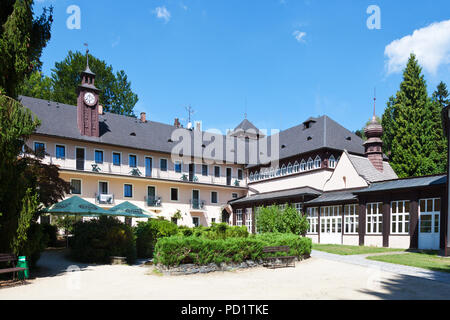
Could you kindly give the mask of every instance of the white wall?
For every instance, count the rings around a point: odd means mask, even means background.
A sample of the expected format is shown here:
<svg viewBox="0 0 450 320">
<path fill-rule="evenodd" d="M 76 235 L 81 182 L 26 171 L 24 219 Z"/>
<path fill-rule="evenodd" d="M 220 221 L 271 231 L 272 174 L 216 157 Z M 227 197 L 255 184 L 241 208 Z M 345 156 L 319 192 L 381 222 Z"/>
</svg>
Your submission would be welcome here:
<svg viewBox="0 0 450 320">
<path fill-rule="evenodd" d="M 350 160 L 346 152 L 344 152 L 341 157 L 339 162 L 330 179 L 326 183 L 324 187 L 324 191 L 328 191 L 346 189 L 353 188 L 364 187 L 368 186 L 367 182 L 359 175 Z M 345 176 L 345 181 L 343 180 Z"/>
<path fill-rule="evenodd" d="M 390 248 L 409 249 L 410 247 L 410 236 L 391 236 L 393 235 L 389 236 L 389 246 Z"/>
<path fill-rule="evenodd" d="M 368 236 L 366 235 L 365 237 L 364 246 L 383 247 L 383 237 L 382 235 L 376 236 Z"/>
</svg>

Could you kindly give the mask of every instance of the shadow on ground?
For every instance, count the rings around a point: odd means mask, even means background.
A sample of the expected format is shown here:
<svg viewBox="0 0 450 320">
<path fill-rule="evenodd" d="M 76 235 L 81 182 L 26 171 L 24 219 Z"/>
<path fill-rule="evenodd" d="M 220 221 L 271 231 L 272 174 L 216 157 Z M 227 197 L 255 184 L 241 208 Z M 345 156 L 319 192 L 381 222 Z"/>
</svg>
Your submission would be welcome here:
<svg viewBox="0 0 450 320">
<path fill-rule="evenodd" d="M 374 296 L 381 299 L 388 300 L 450 300 L 450 284 L 441 282 L 437 280 L 429 280 L 407 275 L 399 275 L 394 278 L 387 280 L 383 280 L 378 283 L 374 283 L 375 288 L 359 290 L 362 293 Z M 447 286 L 448 290 L 442 289 L 442 285 Z M 421 289 L 417 290 L 419 286 Z"/>
</svg>

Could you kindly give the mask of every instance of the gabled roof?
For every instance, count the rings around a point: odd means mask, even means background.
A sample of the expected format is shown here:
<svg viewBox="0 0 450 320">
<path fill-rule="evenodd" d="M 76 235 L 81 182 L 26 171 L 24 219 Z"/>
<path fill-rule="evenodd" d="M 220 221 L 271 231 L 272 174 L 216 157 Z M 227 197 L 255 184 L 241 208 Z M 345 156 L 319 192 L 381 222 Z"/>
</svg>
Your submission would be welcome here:
<svg viewBox="0 0 450 320">
<path fill-rule="evenodd" d="M 236 131 L 241 130 L 246 131 L 251 130 L 249 129 L 256 131 L 254 132 L 258 132 L 259 131 L 257 127 L 252 123 L 249 120 L 245 119 L 233 130 Z"/>
<path fill-rule="evenodd" d="M 308 205 L 325 204 L 329 203 L 342 202 L 350 202 L 357 201 L 358 199 L 356 195 L 354 193 L 355 191 L 364 189 L 366 187 L 355 190 L 356 189 L 350 190 L 336 191 L 326 192 L 317 198 L 314 199 L 306 203 Z"/>
<path fill-rule="evenodd" d="M 353 155 L 348 154 L 348 156 L 355 169 L 360 176 L 364 178 L 367 182 L 371 183 L 375 182 L 388 180 L 397 179 L 398 177 L 388 162 L 384 161 L 383 164 L 384 169 L 383 172 L 378 171 L 372 164 L 368 158 L 359 156 Z"/>
<path fill-rule="evenodd" d="M 427 176 L 393 180 L 374 183 L 368 187 L 359 191 L 353 192 L 356 194 L 360 194 L 374 192 L 390 191 L 395 190 L 415 188 L 419 188 L 433 186 L 440 186 L 445 187 L 447 180 L 447 175 L 435 175 L 433 176 Z"/>
</svg>

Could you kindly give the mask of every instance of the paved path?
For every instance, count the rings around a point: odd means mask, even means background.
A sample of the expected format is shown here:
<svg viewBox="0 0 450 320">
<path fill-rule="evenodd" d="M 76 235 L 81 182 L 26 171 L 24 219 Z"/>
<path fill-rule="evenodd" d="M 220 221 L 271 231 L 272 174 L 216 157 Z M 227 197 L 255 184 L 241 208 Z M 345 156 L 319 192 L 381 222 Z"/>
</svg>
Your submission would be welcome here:
<svg viewBox="0 0 450 320">
<path fill-rule="evenodd" d="M 140 300 L 223 300 L 231 299 L 238 300 L 299 300 L 306 299 L 315 300 L 322 299 L 343 300 L 360 299 L 364 300 L 383 299 L 394 300 L 403 299 L 450 299 L 450 284 L 386 271 L 345 261 L 336 261 L 336 257 L 314 253 L 312 258 L 297 263 L 295 268 L 278 269 L 274 270 L 262 268 L 258 268 L 233 272 L 220 272 L 187 276 L 162 276 L 153 272 L 153 267 L 133 266 L 85 265 L 78 264 L 77 272 L 69 272 L 67 268 L 74 264 L 63 257 L 63 252 L 44 252 L 38 263 L 40 267 L 39 273 L 32 273 L 38 278 L 28 281 L 27 285 L 0 289 L 0 300 L 18 299 L 23 300 L 37 299 L 46 300 L 68 300 L 79 299 L 96 300 L 100 299 L 115 300 L 135 299 Z"/>
<path fill-rule="evenodd" d="M 378 268 L 382 271 L 389 272 L 401 275 L 417 277 L 430 280 L 442 282 L 450 284 L 450 273 L 441 272 L 428 270 L 420 268 L 389 263 L 365 259 L 369 256 L 393 254 L 404 254 L 407 252 L 393 252 L 373 254 L 355 255 L 337 255 L 321 251 L 313 250 L 311 256 L 317 258 L 342 262 L 358 265 L 371 268 Z"/>
</svg>

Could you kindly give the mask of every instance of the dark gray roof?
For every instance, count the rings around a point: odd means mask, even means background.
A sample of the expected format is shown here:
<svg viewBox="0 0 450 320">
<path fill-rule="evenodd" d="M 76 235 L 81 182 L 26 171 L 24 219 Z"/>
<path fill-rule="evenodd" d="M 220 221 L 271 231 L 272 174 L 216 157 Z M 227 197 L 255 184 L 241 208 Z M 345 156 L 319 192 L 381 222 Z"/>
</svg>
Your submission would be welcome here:
<svg viewBox="0 0 450 320">
<path fill-rule="evenodd" d="M 388 162 L 383 162 L 383 166 L 384 168 L 383 172 L 378 171 L 372 164 L 368 158 L 360 156 L 352 155 L 348 154 L 350 160 L 358 174 L 361 176 L 367 181 L 371 183 L 374 182 L 397 179 L 398 177 Z"/>
<path fill-rule="evenodd" d="M 304 123 L 285 130 L 281 131 L 276 135 L 268 137 L 269 145 L 268 149 L 271 150 L 271 144 L 273 139 L 279 138 L 279 148 L 280 159 L 282 159 L 324 148 L 340 150 L 346 150 L 353 154 L 364 155 L 364 141 L 354 133 L 348 130 L 327 116 L 323 116 L 318 118 L 310 118 Z M 309 122 L 309 127 L 304 126 Z M 248 166 L 250 168 L 255 166 Z"/>
<path fill-rule="evenodd" d="M 310 195 L 317 196 L 321 194 L 321 192 L 315 189 L 308 187 L 301 187 L 303 188 L 292 189 L 273 192 L 257 194 L 247 197 L 235 200 L 230 202 L 230 204 L 240 204 L 258 202 L 268 200 L 276 200 L 293 197 L 298 196 L 306 195 Z"/>
<path fill-rule="evenodd" d="M 246 119 L 244 119 L 234 130 L 234 131 L 243 130 L 243 131 L 254 130 L 255 133 L 259 131 L 257 127 L 252 123 Z"/>
<path fill-rule="evenodd" d="M 368 187 L 359 191 L 356 191 L 355 194 L 369 193 L 372 192 L 389 191 L 402 189 L 419 188 L 433 186 L 445 186 L 447 179 L 447 175 L 439 175 L 435 176 L 430 176 L 401 179 L 394 180 L 374 183 Z"/>
<path fill-rule="evenodd" d="M 120 146 L 125 147 L 166 153 L 170 154 L 175 143 L 169 142 L 172 134 L 177 128 L 171 125 L 150 121 L 142 123 L 136 118 L 109 113 L 100 116 L 100 137 L 88 137 L 80 134 L 77 124 L 77 110 L 75 106 L 39 99 L 21 96 L 20 99 L 23 105 L 35 113 L 42 123 L 35 133 L 52 136 Z M 280 140 L 279 160 L 285 158 L 323 148 L 330 148 L 340 150 L 347 150 L 351 153 L 358 154 L 364 154 L 363 140 L 325 115 L 319 118 L 312 118 L 308 120 L 311 124 L 309 128 L 305 128 L 303 124 L 285 130 L 274 136 L 267 137 L 268 143 L 267 150 L 271 150 L 271 144 L 278 136 Z M 231 160 L 226 158 L 226 152 L 223 152 L 223 159 L 217 160 L 229 160 L 226 162 L 248 163 L 249 156 L 247 151 L 244 160 L 238 159 L 236 151 Z M 223 139 L 225 151 L 226 137 L 233 140 L 234 150 L 238 150 L 236 142 L 238 138 L 215 134 Z M 243 120 L 242 127 L 247 128 L 254 126 L 247 120 Z M 203 141 L 204 148 L 215 140 L 211 141 Z M 258 152 L 258 164 L 261 156 Z M 189 131 L 192 137 L 194 132 Z M 248 151 L 248 142 L 245 142 Z M 191 148 L 192 152 L 197 149 Z"/>
<path fill-rule="evenodd" d="M 357 201 L 357 196 L 353 193 L 357 190 L 345 190 L 343 191 L 337 191 L 327 192 L 323 194 L 317 198 L 310 201 L 305 204 L 310 205 L 322 204 L 338 202 Z M 357 189 L 360 190 L 362 189 Z"/>
</svg>

